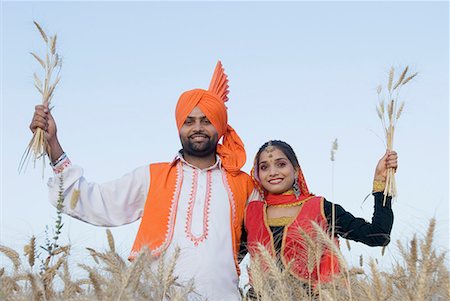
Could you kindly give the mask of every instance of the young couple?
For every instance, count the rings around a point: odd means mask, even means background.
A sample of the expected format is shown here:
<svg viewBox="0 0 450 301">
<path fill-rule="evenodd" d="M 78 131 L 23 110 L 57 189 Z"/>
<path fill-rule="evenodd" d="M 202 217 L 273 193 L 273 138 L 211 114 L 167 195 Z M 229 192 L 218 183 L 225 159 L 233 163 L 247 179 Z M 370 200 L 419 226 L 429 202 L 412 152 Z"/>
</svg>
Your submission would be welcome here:
<svg viewBox="0 0 450 301">
<path fill-rule="evenodd" d="M 175 117 L 182 147 L 171 162 L 149 164 L 138 168 L 118 179 L 104 184 L 98 184 L 86 181 L 81 167 L 73 165 L 58 142 L 56 124 L 47 106 L 37 106 L 30 127 L 33 132 L 39 127 L 44 130 L 55 176 L 48 181 L 50 202 L 56 204 L 59 180 L 62 176 L 65 201 L 63 210 L 66 214 L 94 225 L 111 227 L 123 225 L 142 218 L 130 256 L 130 260 L 146 245 L 155 257 L 164 253 L 170 256 L 178 246 L 181 252 L 174 272 L 181 283 L 194 279 L 198 294 L 191 299 L 226 300 L 241 300 L 238 285 L 239 272 L 238 259 L 242 233 L 246 234 L 249 253 L 254 256 L 257 251 L 254 247 L 258 242 L 269 248 L 274 256 L 281 256 L 283 262 L 295 261 L 291 272 L 295 277 L 305 280 L 327 279 L 333 269 L 329 268 L 328 256 L 324 256 L 319 265 L 319 271 L 309 274 L 305 270 L 305 258 L 299 256 L 303 243 L 293 232 L 300 226 L 307 232 L 311 232 L 311 221 L 316 222 L 329 231 L 334 223 L 335 234 L 371 245 L 384 245 L 388 243 L 393 220 L 390 198 L 384 207 L 382 192 L 388 168 L 397 168 L 397 156 L 395 152 L 387 152 L 377 164 L 374 181 L 375 209 L 372 224 L 354 217 L 339 206 L 331 203 L 309 192 L 294 151 L 287 143 L 275 140 L 265 143 L 257 153 L 252 178 L 241 170 L 246 160 L 244 145 L 238 135 L 228 123 L 225 103 L 228 99 L 228 80 L 220 62 L 216 67 L 208 90 L 196 89 L 184 92 L 180 97 L 176 106 Z M 79 199 L 73 209 L 68 203 L 74 195 Z"/>
</svg>

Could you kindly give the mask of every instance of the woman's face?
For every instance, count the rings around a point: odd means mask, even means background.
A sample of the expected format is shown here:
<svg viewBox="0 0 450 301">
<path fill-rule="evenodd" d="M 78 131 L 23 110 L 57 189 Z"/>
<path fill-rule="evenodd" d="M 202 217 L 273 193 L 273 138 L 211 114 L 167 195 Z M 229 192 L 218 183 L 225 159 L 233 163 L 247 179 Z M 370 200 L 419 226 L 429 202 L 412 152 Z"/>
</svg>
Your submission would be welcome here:
<svg viewBox="0 0 450 301">
<path fill-rule="evenodd" d="M 261 153 L 259 158 L 258 173 L 259 178 L 264 189 L 273 194 L 281 194 L 291 189 L 296 175 L 296 171 L 294 167 L 287 157 L 282 151 L 275 147 L 269 146 L 263 151 Z"/>
</svg>

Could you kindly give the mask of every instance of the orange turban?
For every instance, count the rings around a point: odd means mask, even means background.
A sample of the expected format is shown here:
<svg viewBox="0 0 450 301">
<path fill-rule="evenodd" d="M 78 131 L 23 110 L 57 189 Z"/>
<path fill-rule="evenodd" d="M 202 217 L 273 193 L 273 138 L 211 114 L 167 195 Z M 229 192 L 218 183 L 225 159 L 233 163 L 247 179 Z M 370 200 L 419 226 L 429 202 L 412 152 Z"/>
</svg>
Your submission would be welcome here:
<svg viewBox="0 0 450 301">
<path fill-rule="evenodd" d="M 222 144 L 218 144 L 217 149 L 217 153 L 222 161 L 222 166 L 229 172 L 234 173 L 238 173 L 245 163 L 246 159 L 246 155 L 243 143 L 238 135 L 228 123 L 227 109 L 225 103 L 228 99 L 228 80 L 220 61 L 217 64 L 208 90 L 196 89 L 184 92 L 180 97 L 177 104 L 175 113 L 178 131 L 182 127 L 187 117 L 197 105 L 214 126 L 218 133 L 219 139 L 223 137 Z"/>
</svg>

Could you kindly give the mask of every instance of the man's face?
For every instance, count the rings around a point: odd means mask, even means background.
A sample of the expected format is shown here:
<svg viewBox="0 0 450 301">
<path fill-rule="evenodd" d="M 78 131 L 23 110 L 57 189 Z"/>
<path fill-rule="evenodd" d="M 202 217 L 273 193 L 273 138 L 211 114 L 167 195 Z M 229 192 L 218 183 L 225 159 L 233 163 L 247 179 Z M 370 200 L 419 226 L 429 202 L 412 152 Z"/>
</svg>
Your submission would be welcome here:
<svg viewBox="0 0 450 301">
<path fill-rule="evenodd" d="M 198 157 L 206 157 L 215 153 L 218 141 L 218 134 L 215 128 L 199 107 L 195 107 L 190 114 L 189 114 L 179 132 L 183 150 L 187 155 Z"/>
</svg>

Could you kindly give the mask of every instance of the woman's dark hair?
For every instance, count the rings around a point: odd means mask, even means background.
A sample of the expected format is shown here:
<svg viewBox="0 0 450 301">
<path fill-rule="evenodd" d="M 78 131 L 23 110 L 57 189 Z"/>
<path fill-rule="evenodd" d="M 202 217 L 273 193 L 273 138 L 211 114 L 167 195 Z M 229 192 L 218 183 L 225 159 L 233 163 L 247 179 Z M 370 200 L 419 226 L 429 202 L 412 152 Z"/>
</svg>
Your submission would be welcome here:
<svg viewBox="0 0 450 301">
<path fill-rule="evenodd" d="M 268 147 L 271 146 L 278 149 L 283 152 L 283 153 L 289 160 L 294 167 L 296 169 L 300 167 L 298 160 L 294 151 L 290 145 L 283 141 L 279 140 L 270 140 L 262 145 L 258 151 L 256 157 L 256 161 L 255 168 L 256 170 L 259 166 L 261 153 Z"/>
</svg>

